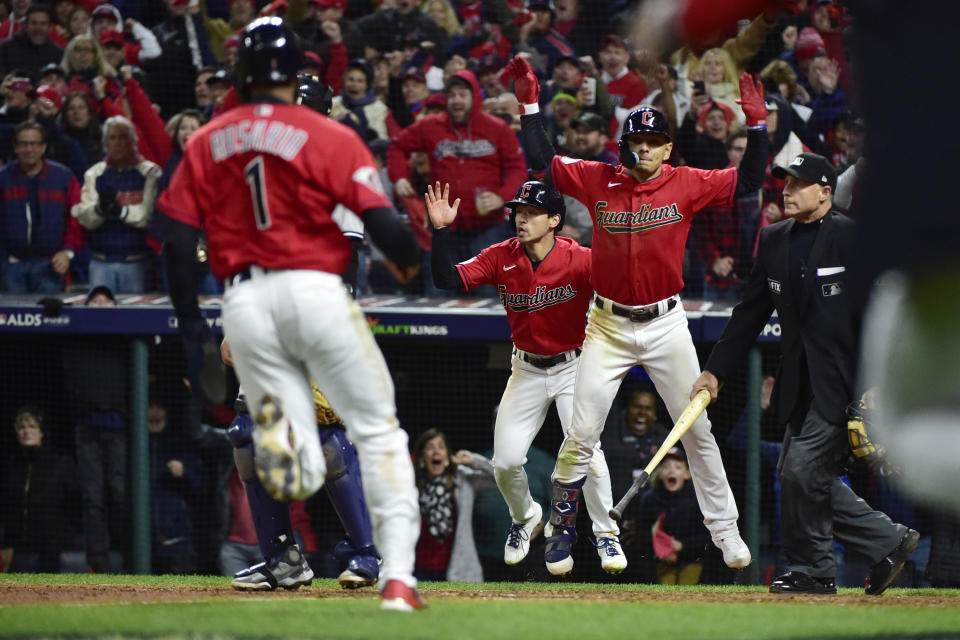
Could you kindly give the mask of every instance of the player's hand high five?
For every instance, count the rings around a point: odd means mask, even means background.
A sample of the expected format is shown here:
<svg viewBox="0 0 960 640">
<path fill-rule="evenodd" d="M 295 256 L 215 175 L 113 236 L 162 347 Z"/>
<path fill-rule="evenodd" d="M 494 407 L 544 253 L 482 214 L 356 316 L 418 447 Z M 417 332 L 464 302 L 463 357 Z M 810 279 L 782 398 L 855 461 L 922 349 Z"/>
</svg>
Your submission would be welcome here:
<svg viewBox="0 0 960 640">
<path fill-rule="evenodd" d="M 764 93 L 762 82 L 759 78 L 755 79 L 748 73 L 744 72 L 739 79 L 741 98 L 735 101 L 740 105 L 746 117 L 747 125 L 751 126 L 765 125 L 768 112 L 764 100 Z"/>
<path fill-rule="evenodd" d="M 507 67 L 514 82 L 515 93 L 521 108 L 521 114 L 530 114 L 530 110 L 525 107 L 532 105 L 537 105 L 539 98 L 539 82 L 533 68 L 525 58 L 518 55 L 511 60 Z"/>
<path fill-rule="evenodd" d="M 457 198 L 451 206 L 449 199 L 450 184 L 444 184 L 441 193 L 441 186 L 439 181 L 434 185 L 428 185 L 427 192 L 425 196 L 427 211 L 434 228 L 441 228 L 449 226 L 456 218 L 461 198 Z"/>
</svg>

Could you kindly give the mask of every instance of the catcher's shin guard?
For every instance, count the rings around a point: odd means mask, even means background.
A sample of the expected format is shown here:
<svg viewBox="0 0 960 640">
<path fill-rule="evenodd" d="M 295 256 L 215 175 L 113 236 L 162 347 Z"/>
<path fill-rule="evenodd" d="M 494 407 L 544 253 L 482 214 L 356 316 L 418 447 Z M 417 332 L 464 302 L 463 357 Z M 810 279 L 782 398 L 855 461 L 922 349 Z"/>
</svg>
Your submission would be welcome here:
<svg viewBox="0 0 960 640">
<path fill-rule="evenodd" d="M 248 413 L 238 413 L 227 432 L 235 449 L 234 456 L 238 472 L 245 486 L 247 499 L 261 552 L 265 560 L 269 563 L 282 555 L 286 548 L 294 543 L 294 537 L 288 504 L 276 500 L 268 494 L 257 476 L 254 465 L 254 452 L 252 442 L 253 421 Z"/>
<path fill-rule="evenodd" d="M 554 575 L 567 575 L 573 570 L 573 559 L 571 555 L 571 550 L 577 539 L 576 528 L 576 520 L 578 511 L 579 499 L 585 479 L 585 477 L 571 484 L 553 483 L 553 494 L 551 502 L 551 510 L 549 522 L 549 531 L 546 539 L 545 560 L 548 571 Z"/>
<path fill-rule="evenodd" d="M 359 463 L 354 445 L 348 440 L 342 426 L 320 427 L 320 435 L 327 468 L 326 491 L 343 526 L 348 539 L 338 544 L 334 554 L 345 568 L 338 578 L 343 588 L 354 588 L 373 585 L 377 580 L 379 572 L 379 556 L 374 545 L 372 527 L 363 492 Z"/>
</svg>

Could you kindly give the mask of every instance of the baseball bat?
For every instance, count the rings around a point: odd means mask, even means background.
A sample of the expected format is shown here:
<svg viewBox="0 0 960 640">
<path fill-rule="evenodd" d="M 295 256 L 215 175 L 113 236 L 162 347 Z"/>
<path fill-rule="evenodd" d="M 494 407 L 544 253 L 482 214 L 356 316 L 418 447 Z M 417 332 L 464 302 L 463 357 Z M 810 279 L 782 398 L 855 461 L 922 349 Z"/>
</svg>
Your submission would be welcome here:
<svg viewBox="0 0 960 640">
<path fill-rule="evenodd" d="M 675 425 L 653 457 L 644 469 L 637 477 L 626 493 L 609 513 L 612 518 L 618 521 L 622 518 L 622 513 L 637 494 L 648 484 L 651 474 L 670 450 L 690 428 L 711 401 L 710 393 L 705 389 L 701 389 L 682 412 Z"/>
</svg>

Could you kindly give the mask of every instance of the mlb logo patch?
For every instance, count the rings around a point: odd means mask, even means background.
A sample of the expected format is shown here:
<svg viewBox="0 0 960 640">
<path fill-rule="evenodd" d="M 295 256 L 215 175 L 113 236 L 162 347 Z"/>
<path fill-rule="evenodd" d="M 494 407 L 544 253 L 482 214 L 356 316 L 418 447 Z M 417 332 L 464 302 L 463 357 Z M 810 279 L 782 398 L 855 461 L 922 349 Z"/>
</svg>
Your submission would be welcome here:
<svg viewBox="0 0 960 640">
<path fill-rule="evenodd" d="M 770 291 L 775 294 L 781 294 L 782 290 L 781 289 L 781 282 L 768 278 L 768 286 Z"/>
<path fill-rule="evenodd" d="M 824 284 L 821 286 L 822 294 L 825 297 L 835 296 L 842 293 L 842 287 L 840 283 L 830 283 L 828 284 Z"/>
</svg>

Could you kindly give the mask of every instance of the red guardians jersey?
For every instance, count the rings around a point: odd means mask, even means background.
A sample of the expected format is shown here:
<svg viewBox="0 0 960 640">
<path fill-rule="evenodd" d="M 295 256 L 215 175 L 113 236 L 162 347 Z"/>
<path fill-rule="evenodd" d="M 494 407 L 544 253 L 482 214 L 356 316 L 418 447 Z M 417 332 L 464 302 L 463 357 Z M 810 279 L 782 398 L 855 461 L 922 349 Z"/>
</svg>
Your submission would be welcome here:
<svg viewBox="0 0 960 640">
<path fill-rule="evenodd" d="M 552 356 L 581 346 L 584 339 L 586 316 L 592 293 L 590 282 L 591 261 L 590 250 L 565 237 L 557 237 L 553 248 L 540 263 L 536 271 L 519 240 L 512 238 L 484 249 L 476 257 L 455 266 L 468 290 L 483 285 L 494 285 L 507 314 L 513 343 L 520 349 L 537 355 Z"/>
<path fill-rule="evenodd" d="M 636 182 L 622 165 L 614 166 L 603 163 L 554 156 L 549 173 L 556 189 L 580 201 L 591 211 L 594 227 L 592 246 L 592 285 L 597 294 L 625 305 L 647 305 L 672 296 L 683 288 L 682 264 L 686 241 L 693 217 L 704 208 L 732 204 L 737 178 L 736 169 L 708 170 L 663 165 L 661 176 L 642 183 Z"/>
<path fill-rule="evenodd" d="M 212 271 L 218 279 L 224 279 L 255 265 L 271 270 L 304 269 L 341 274 L 349 261 L 350 245 L 331 215 L 338 202 L 358 214 L 377 207 L 391 207 L 383 192 L 372 156 L 357 135 L 351 130 L 303 106 L 277 103 L 246 103 L 224 113 L 193 134 L 169 186 L 156 205 L 167 216 L 197 228 L 205 228 Z"/>
</svg>

